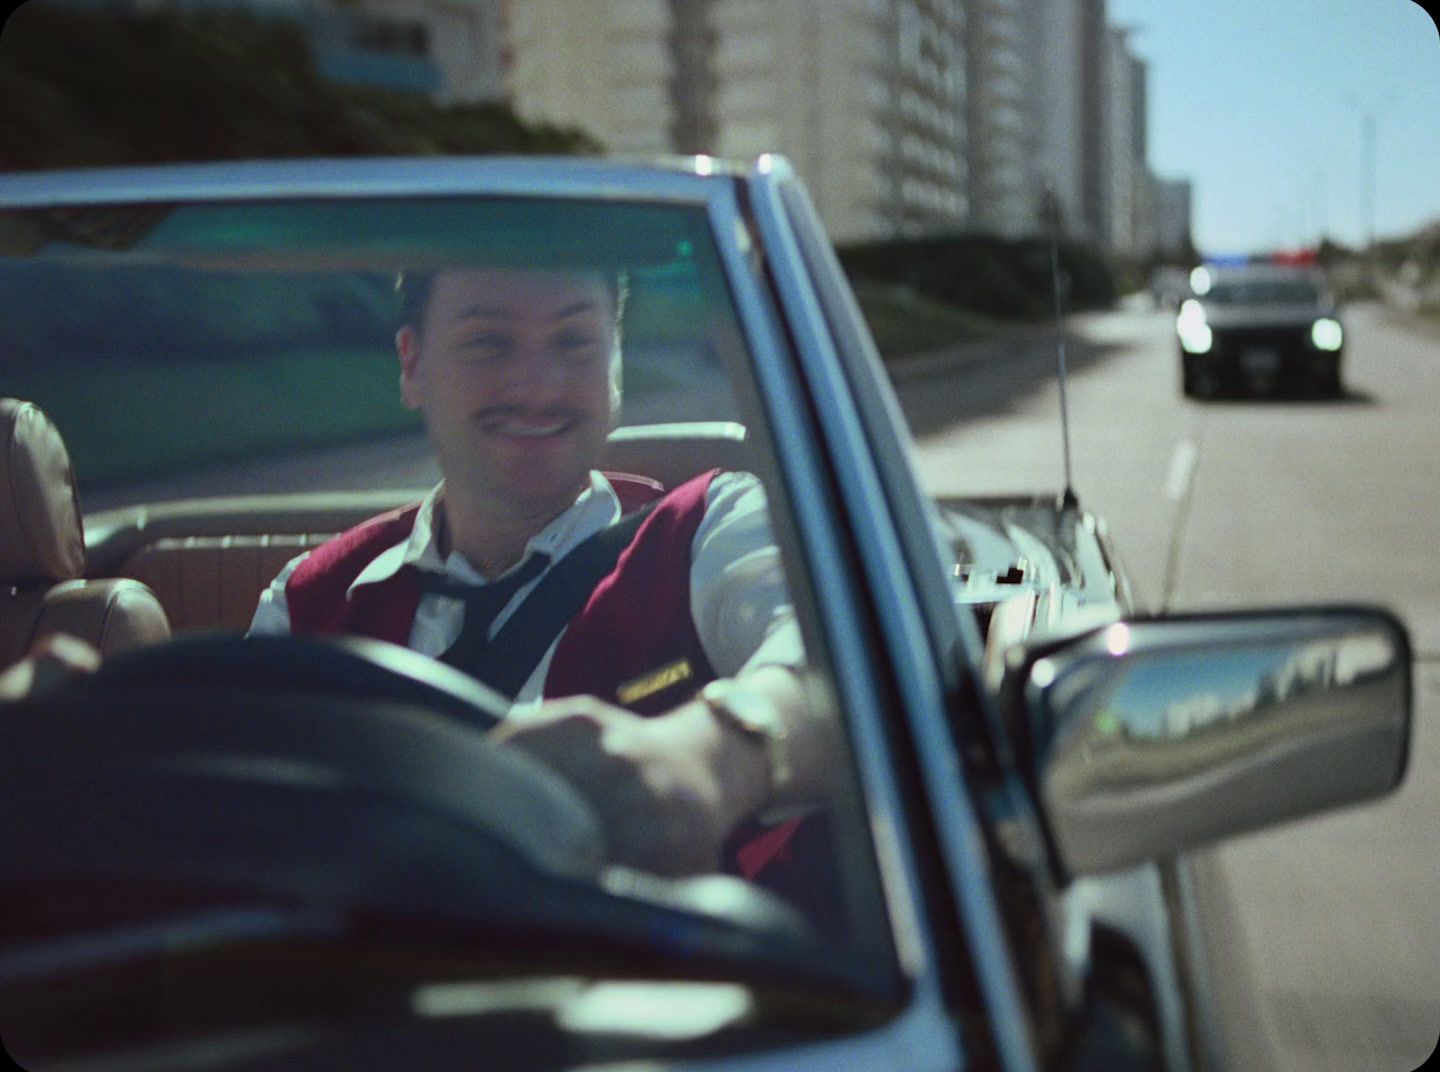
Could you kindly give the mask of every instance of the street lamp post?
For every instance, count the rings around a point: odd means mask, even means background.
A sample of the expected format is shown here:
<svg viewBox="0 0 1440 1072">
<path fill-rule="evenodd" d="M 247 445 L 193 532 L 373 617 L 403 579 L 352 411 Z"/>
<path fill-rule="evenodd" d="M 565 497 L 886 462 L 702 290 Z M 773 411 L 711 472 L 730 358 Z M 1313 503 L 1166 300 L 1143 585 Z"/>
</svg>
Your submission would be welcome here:
<svg viewBox="0 0 1440 1072">
<path fill-rule="evenodd" d="M 1362 216 L 1365 227 L 1366 247 L 1373 261 L 1375 250 L 1375 169 L 1376 123 L 1374 111 L 1368 108 L 1362 115 L 1361 135 L 1362 153 Z"/>
<path fill-rule="evenodd" d="M 1361 223 L 1364 230 L 1365 245 L 1365 259 L 1374 285 L 1379 283 L 1379 260 L 1376 245 L 1376 175 L 1377 105 L 1373 103 L 1362 104 L 1356 96 L 1352 94 L 1347 97 L 1347 103 L 1360 112 L 1361 124 L 1361 174 L 1360 197 Z M 1386 94 L 1382 103 L 1387 106 L 1395 104 L 1398 95 L 1392 91 Z"/>
</svg>

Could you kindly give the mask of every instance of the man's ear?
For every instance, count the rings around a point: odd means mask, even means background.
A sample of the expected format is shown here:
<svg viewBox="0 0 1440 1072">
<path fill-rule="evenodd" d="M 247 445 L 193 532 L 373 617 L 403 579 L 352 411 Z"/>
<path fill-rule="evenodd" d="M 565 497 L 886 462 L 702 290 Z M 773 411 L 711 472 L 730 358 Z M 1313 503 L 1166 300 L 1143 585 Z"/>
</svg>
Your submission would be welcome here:
<svg viewBox="0 0 1440 1072">
<path fill-rule="evenodd" d="M 403 405 L 412 410 L 420 408 L 419 386 L 416 377 L 416 370 L 419 358 L 419 335 L 413 325 L 403 325 L 396 333 L 395 342 L 400 368 L 400 392 Z"/>
</svg>

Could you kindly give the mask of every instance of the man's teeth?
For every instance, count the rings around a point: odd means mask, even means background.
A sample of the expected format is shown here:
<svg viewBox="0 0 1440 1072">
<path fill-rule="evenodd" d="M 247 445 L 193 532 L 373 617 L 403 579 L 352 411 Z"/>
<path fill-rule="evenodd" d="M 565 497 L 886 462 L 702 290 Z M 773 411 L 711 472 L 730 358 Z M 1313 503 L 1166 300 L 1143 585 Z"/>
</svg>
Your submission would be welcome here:
<svg viewBox="0 0 1440 1072">
<path fill-rule="evenodd" d="M 497 427 L 497 431 L 504 435 L 524 438 L 549 436 L 559 433 L 569 426 L 569 420 L 560 420 L 546 425 L 527 424 L 520 424 L 508 422 L 503 423 Z"/>
</svg>

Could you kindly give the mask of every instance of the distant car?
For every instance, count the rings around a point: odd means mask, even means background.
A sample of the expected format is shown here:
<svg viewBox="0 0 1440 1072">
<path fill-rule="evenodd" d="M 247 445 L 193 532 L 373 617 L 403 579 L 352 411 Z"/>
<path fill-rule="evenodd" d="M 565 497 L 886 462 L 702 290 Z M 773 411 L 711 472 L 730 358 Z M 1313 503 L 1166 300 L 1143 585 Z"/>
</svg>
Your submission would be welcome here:
<svg viewBox="0 0 1440 1072">
<path fill-rule="evenodd" d="M 1297 266 L 1255 265 L 1197 269 L 1192 281 L 1194 295 L 1181 304 L 1176 321 L 1185 395 L 1208 397 L 1227 390 L 1250 389 L 1274 390 L 1286 384 L 1307 387 L 1326 397 L 1339 397 L 1343 392 L 1342 367 L 1344 333 L 1336 303 L 1319 268 Z"/>
</svg>

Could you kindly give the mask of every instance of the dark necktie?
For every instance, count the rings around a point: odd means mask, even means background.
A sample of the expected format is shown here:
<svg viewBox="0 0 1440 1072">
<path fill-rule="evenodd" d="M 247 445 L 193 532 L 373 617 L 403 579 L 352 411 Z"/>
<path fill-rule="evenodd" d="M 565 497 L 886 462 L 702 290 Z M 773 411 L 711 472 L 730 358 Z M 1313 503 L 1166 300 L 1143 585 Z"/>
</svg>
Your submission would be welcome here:
<svg viewBox="0 0 1440 1072">
<path fill-rule="evenodd" d="M 542 553 L 532 553 L 520 568 L 493 583 L 482 585 L 469 585 L 457 582 L 440 573 L 424 570 L 421 575 L 422 590 L 462 600 L 465 604 L 464 620 L 456 642 L 439 658 L 446 663 L 469 673 L 489 642 L 489 630 L 495 619 L 519 590 L 541 573 L 549 563 L 549 556 Z"/>
</svg>

